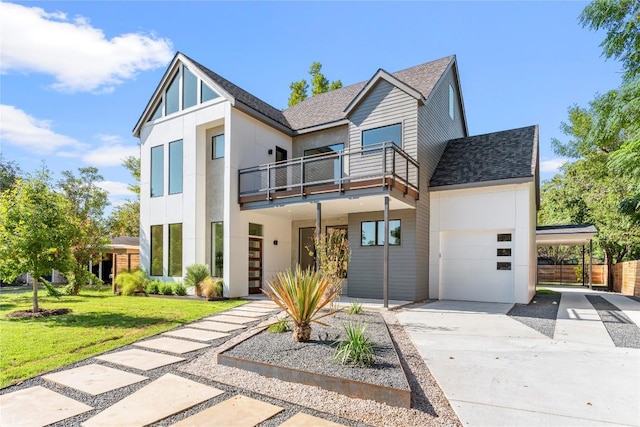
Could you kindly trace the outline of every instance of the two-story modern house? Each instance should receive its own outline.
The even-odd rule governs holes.
[[[380,69],[369,80],[312,97],[285,111],[276,109],[183,54],[177,53],[134,128],[134,133],[141,141],[141,264],[151,276],[164,280],[182,279],[186,266],[196,263],[209,264],[212,275],[224,277],[225,296],[236,297],[258,292],[277,271],[296,266],[313,267],[314,259],[309,250],[315,233],[334,228],[347,230],[352,254],[344,293],[352,297],[415,300],[430,298],[527,303],[534,294],[536,277],[535,225],[538,200],[538,129],[534,126],[469,137],[455,56],[444,58],[393,73]]]

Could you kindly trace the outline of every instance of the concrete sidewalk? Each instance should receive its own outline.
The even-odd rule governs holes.
[[[549,338],[506,315],[512,305],[473,302],[441,301],[400,311],[397,315],[463,423],[470,426],[608,426],[613,425],[640,426],[640,349],[616,347],[602,337],[606,331],[594,310],[587,306],[584,294],[572,293],[562,297],[554,339]],[[637,317],[640,312],[640,303],[624,297],[610,299],[609,295],[604,297],[622,310]]]

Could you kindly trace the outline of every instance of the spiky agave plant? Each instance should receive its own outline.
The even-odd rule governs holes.
[[[332,312],[318,316],[319,311],[329,304],[340,292],[339,288],[334,287],[332,281],[319,272],[308,269],[304,270],[298,265],[294,271],[288,269],[283,272],[279,272],[274,280],[268,280],[268,287],[262,290],[290,317],[294,325],[293,334],[293,339],[298,342],[308,342],[311,335],[311,322],[325,325],[317,319],[336,313]]]

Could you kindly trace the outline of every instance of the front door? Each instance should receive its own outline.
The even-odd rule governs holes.
[[[249,293],[252,294],[261,293],[262,281],[262,272],[263,268],[262,264],[263,250],[262,251],[263,238],[249,237],[248,259],[249,263],[248,277]]]
[[[306,227],[299,229],[299,264],[303,270],[308,268],[315,269],[314,243],[315,227]]]

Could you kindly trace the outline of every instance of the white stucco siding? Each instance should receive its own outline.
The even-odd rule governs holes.
[[[224,272],[225,296],[233,297],[246,296],[248,292],[248,225],[256,215],[241,210],[238,201],[238,169],[245,168],[275,161],[275,146],[286,149],[291,157],[291,137],[284,134],[229,106],[225,128],[224,195],[224,247],[225,267]],[[268,230],[278,230],[278,234],[282,232],[283,245],[273,245],[274,236],[270,234],[264,238],[271,239],[271,244],[263,245],[263,278],[281,265],[287,268],[290,250],[290,222],[269,217],[257,218],[263,222],[265,233],[272,233]],[[278,259],[274,259],[272,254],[277,254]],[[273,150],[273,154],[268,154],[269,149]],[[276,238],[280,241],[280,235]],[[269,243],[268,239],[263,243]]]
[[[532,296],[531,289],[535,289],[535,282],[531,264],[535,259],[535,207],[531,194],[535,191],[533,183],[525,183],[468,189],[431,192],[430,247],[429,263],[430,269],[430,298],[527,303]],[[498,233],[512,233],[512,242],[497,242]],[[497,256],[497,248],[511,248],[511,256]],[[511,262],[511,270],[497,270],[497,262]]]

